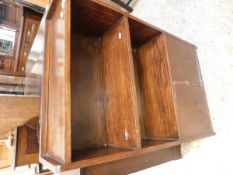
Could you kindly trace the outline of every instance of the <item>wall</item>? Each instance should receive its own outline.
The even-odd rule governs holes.
[[[184,159],[171,162],[142,171],[134,174],[135,175],[197,175],[207,174],[216,175],[233,175],[232,159],[233,151],[233,141],[230,140],[233,138],[233,119],[232,115],[233,111],[233,7],[232,0],[138,0],[135,5],[133,15],[134,15],[152,24],[194,44],[198,47],[198,54],[204,82],[214,129],[216,136],[191,143],[183,145],[183,149]]]

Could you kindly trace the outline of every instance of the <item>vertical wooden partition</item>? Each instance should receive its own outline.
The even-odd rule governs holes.
[[[176,122],[175,111],[173,101],[173,97],[169,71],[165,46],[164,35],[160,34],[144,44],[137,49],[138,60],[139,64],[140,79],[142,95],[143,107],[144,117],[145,133],[145,137],[153,139],[173,139],[178,138],[178,134]]]
[[[134,69],[136,80],[136,85],[137,89],[139,114],[141,131],[141,136],[143,141],[154,140],[174,140],[178,139],[178,131],[173,98],[173,94],[171,81],[170,76],[167,53],[165,40],[164,33],[160,31],[149,26],[139,22],[133,18],[129,16],[129,25],[131,40],[132,49],[134,60]]]
[[[120,21],[103,36],[102,43],[102,51],[104,71],[103,73],[105,89],[106,101],[105,107],[106,109],[105,113],[107,133],[107,141],[109,145],[121,147],[141,148],[140,135],[140,129],[139,124],[137,103],[135,80],[133,66],[133,62],[131,50],[130,45],[128,25],[127,19],[124,16]]]
[[[83,152],[88,149],[97,150],[100,146],[104,149],[108,149],[108,147],[129,148],[132,149],[141,147],[140,131],[138,119],[138,114],[136,102],[136,95],[132,57],[130,50],[129,34],[127,26],[127,21],[125,17],[121,17],[117,22],[113,23],[103,35],[99,37],[78,31],[73,27],[71,47],[71,89],[72,123],[71,127],[72,143],[72,150],[77,152],[77,156],[73,156],[75,160],[81,154],[79,150],[83,150]]]

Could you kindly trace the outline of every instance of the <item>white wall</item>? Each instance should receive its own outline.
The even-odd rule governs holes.
[[[208,174],[215,175],[233,175],[233,99],[233,0],[139,0],[135,5],[133,15],[134,15],[171,33],[194,44],[198,47],[198,54],[207,96],[214,129],[217,135],[213,137],[205,139],[188,144],[183,145],[184,158],[180,160],[167,163],[133,174],[136,175],[204,175]]]

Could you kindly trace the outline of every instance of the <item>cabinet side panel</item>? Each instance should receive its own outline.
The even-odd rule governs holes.
[[[70,154],[70,112],[70,57],[70,11],[70,0],[64,1],[57,1],[53,3],[49,12],[46,25],[47,25],[45,49],[45,68],[44,83],[42,113],[42,124],[41,128],[43,133],[41,142],[42,146],[42,156],[46,156],[57,161],[62,163],[71,161]]]
[[[163,35],[160,35],[149,41],[137,49],[140,71],[141,83],[143,100],[144,116],[146,137],[151,138],[163,138],[174,139],[178,138],[178,134],[176,121],[175,112],[173,101],[171,81],[170,81],[168,65],[165,46],[164,39]]]
[[[202,79],[199,65],[196,52],[196,48],[194,46],[168,35],[166,35],[166,40],[169,58],[170,67],[175,99],[176,112],[179,129],[180,136],[182,141],[187,141],[205,137],[213,135],[213,131],[211,123],[209,111],[206,97]]]
[[[135,79],[133,69],[133,62],[130,43],[129,37],[128,24],[125,18],[122,18],[118,23],[103,36],[102,43],[102,52],[104,71],[103,75],[104,79],[106,100],[105,107],[105,113],[107,133],[107,141],[109,145],[119,147],[126,147],[137,148],[141,146],[140,139],[140,134],[138,114],[138,110],[136,102],[136,94]]]

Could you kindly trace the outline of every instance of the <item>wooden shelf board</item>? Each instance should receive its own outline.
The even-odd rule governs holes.
[[[87,150],[82,150],[77,152],[73,152],[73,158],[74,162],[65,165],[61,165],[61,171],[65,171],[73,169],[82,168],[96,165],[105,163],[122,159],[130,157],[132,157],[144,154],[149,153],[168,148],[175,146],[180,145],[180,141],[178,140],[171,141],[167,140],[143,140],[143,148],[141,149],[135,149],[133,150],[121,148],[103,147],[99,148],[95,148]],[[75,156],[79,155],[79,158],[75,157]]]
[[[84,149],[72,152],[72,160],[73,162],[85,160],[91,159],[99,157],[111,155],[126,152],[130,150],[125,148],[121,148],[107,147],[103,146],[103,147],[94,148]]]

